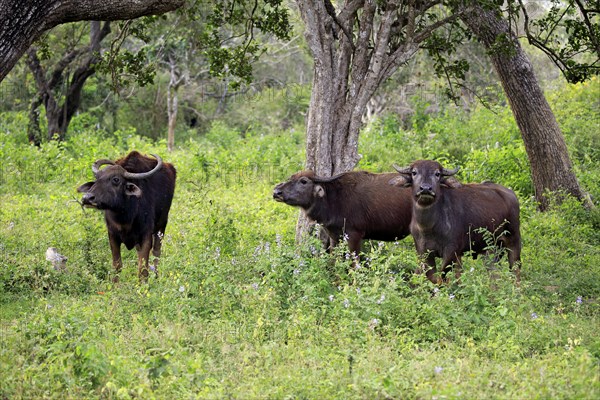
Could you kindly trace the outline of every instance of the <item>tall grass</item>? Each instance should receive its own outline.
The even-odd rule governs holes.
[[[525,155],[507,109],[494,113],[481,109],[470,115],[448,114],[431,118],[418,130],[404,131],[390,118],[369,126],[361,137],[362,168],[377,171],[389,170],[392,163],[407,163],[417,158],[439,158],[450,166],[462,165],[462,181],[490,179],[516,189],[522,204],[523,267],[521,287],[517,288],[504,260],[493,283],[483,261],[466,259],[460,283],[437,287],[413,273],[418,261],[410,238],[394,243],[367,243],[361,268],[349,268],[344,245],[333,256],[323,253],[315,237],[300,247],[293,242],[297,210],[271,200],[272,187],[302,167],[303,145],[300,130],[266,134],[256,131],[238,132],[218,123],[204,136],[191,138],[170,154],[164,142],[153,142],[128,129],[110,134],[88,127],[75,133],[65,143],[47,143],[40,150],[25,144],[25,119],[17,113],[0,116],[2,174],[0,178],[0,398],[370,398],[597,398],[600,394],[599,364],[600,222],[598,211],[587,211],[572,199],[542,214],[535,210]],[[102,214],[79,207],[75,187],[91,178],[90,164],[97,158],[118,157],[133,149],[160,154],[178,168],[178,181],[159,268],[161,276],[142,286],[137,282],[135,252],[125,252],[125,264],[119,285],[110,282],[110,256]],[[566,135],[580,179],[595,198],[600,197],[596,130],[578,121],[598,121],[600,107],[592,102],[598,83],[568,87],[568,96],[551,97],[555,105],[585,112],[557,114]],[[50,245],[68,258],[66,271],[56,271],[43,255]]]

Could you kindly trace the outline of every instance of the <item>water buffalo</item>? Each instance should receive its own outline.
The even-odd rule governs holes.
[[[417,252],[428,266],[427,276],[433,283],[439,283],[440,279],[436,274],[435,257],[442,257],[442,274],[446,273],[453,261],[459,268],[462,254],[471,250],[475,255],[486,253],[490,249],[482,230],[486,230],[497,235],[497,243],[508,250],[508,259],[511,270],[514,266],[517,284],[520,280],[520,263],[521,241],[519,226],[519,202],[514,192],[500,185],[490,182],[479,184],[456,184],[452,177],[459,169],[449,170],[443,167],[437,161],[422,160],[413,162],[410,166],[402,168],[395,166],[400,175],[389,183],[401,187],[412,187],[412,221],[410,225],[410,231],[414,239]]]
[[[347,238],[349,250],[358,256],[363,238],[385,241],[394,241],[406,237],[409,233],[412,203],[410,190],[391,186],[387,183],[398,174],[392,173],[376,174],[363,171],[346,172],[329,178],[318,177],[311,171],[301,171],[291,176],[289,180],[276,186],[273,193],[274,199],[292,206],[300,207],[310,219],[322,225],[329,237],[330,248],[335,247],[344,234]]]
[[[159,156],[154,155],[155,159],[143,155],[136,151],[132,151],[127,156],[116,161],[101,159],[93,163],[92,170],[96,180],[82,185],[76,190],[83,193],[82,202],[84,206],[98,209],[104,212],[112,256],[112,262],[116,272],[115,282],[122,267],[120,248],[123,243],[129,250],[135,246],[138,254],[138,273],[140,280],[144,281],[148,278],[150,249],[154,256],[154,269],[156,273],[161,250],[161,242],[168,220],[168,215],[174,193],[176,177],[176,171],[173,165],[163,162]],[[99,168],[107,164],[104,169]]]

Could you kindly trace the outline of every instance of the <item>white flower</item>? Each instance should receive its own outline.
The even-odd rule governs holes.
[[[374,328],[381,322],[376,317],[369,322],[369,328],[372,330],[376,329]]]
[[[185,287],[183,285],[179,287],[179,292],[183,293],[185,291]]]

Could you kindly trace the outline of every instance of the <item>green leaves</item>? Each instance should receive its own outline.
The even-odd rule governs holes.
[[[560,69],[567,80],[572,83],[583,82],[592,76],[600,74],[600,12],[597,1],[583,2],[572,0],[564,1],[552,0],[538,9],[525,6],[520,8],[524,16],[523,26],[529,43],[543,51]]]
[[[233,78],[231,85],[235,90],[243,83],[250,83],[252,79],[252,64],[266,49],[257,36],[259,32],[265,35],[271,34],[279,39],[288,40],[290,36],[291,26],[287,9],[281,0],[250,1],[244,0],[227,0],[211,3],[212,11],[207,17],[206,31],[202,37],[211,75],[224,78],[229,76]]]

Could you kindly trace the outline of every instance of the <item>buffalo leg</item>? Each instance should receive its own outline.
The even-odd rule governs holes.
[[[136,249],[138,254],[138,275],[141,282],[146,282],[148,277],[149,272],[149,268],[148,266],[150,251],[152,247],[152,237],[150,236],[143,241],[141,245],[136,245]]]
[[[420,270],[417,270],[418,273],[420,273],[424,270],[427,277],[432,283],[437,284],[441,284],[442,280],[440,276],[436,274],[436,268],[435,255],[431,252],[429,252],[421,264]]]
[[[158,277],[158,267],[159,261],[161,254],[162,239],[165,235],[163,233],[159,231],[158,233],[152,235],[153,237],[153,241],[152,254],[154,258],[153,263],[155,276]]]
[[[517,286],[520,285],[520,275],[521,265],[520,254],[520,250],[521,249],[518,248],[514,249],[509,249],[508,256],[510,270],[511,269],[515,275],[516,281]]]
[[[452,253],[445,256],[443,260],[441,270],[442,268],[442,274],[445,281],[446,274],[454,269],[456,279],[459,281],[462,269],[461,255],[456,253]]]
[[[112,256],[112,263],[115,273],[113,278],[113,282],[116,283],[119,281],[119,274],[122,268],[122,260],[120,250],[121,243],[115,238],[111,235],[109,235],[109,242],[111,250]]]
[[[361,249],[362,235],[357,233],[353,233],[348,235],[348,248],[353,258],[358,259]]]

